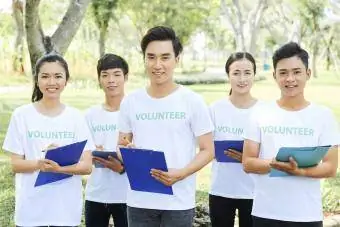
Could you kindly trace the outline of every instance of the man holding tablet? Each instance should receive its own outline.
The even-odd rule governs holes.
[[[243,164],[245,172],[257,174],[256,178],[253,209],[252,211],[254,227],[321,227],[323,218],[320,178],[335,177],[338,163],[338,145],[340,141],[337,123],[331,111],[327,108],[307,101],[304,96],[304,89],[307,82],[310,78],[311,72],[308,66],[308,53],[297,44],[292,42],[281,47],[274,53],[273,60],[274,71],[273,75],[281,91],[281,99],[268,104],[253,112],[248,126],[244,136],[245,138],[243,158]],[[306,168],[299,168],[295,160],[291,157],[288,162],[281,162],[274,160],[280,148],[285,147],[313,147],[331,145],[331,147],[318,166]],[[280,177],[270,177],[271,168],[286,172],[292,176]]]

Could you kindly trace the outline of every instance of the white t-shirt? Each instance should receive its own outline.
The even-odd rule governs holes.
[[[174,168],[179,169],[188,165],[194,159],[196,152],[196,137],[212,132],[213,128],[208,109],[202,98],[197,94],[180,85],[175,91],[166,97],[157,99],[149,96],[145,88],[136,91],[125,97],[121,105],[119,125],[120,132],[133,134],[133,143],[138,147],[148,149],[152,149],[164,152],[168,168]],[[158,209],[165,210],[181,210],[190,209],[195,207],[195,174],[194,174],[176,183],[172,186],[174,195],[169,195],[154,193],[134,191],[129,188],[128,192],[127,201],[128,206],[140,208]]]
[[[210,194],[217,196],[220,196],[228,198],[243,199],[253,199],[254,182],[251,176],[243,171],[243,167],[241,163],[223,163],[217,162],[215,158],[212,165],[212,182]],[[236,107],[230,102],[229,98],[225,98],[212,104],[210,108],[211,117],[214,124],[215,131],[214,132],[214,140],[243,140],[243,134],[248,122],[251,111],[259,106],[259,101],[251,107],[247,109],[241,109]]]
[[[119,174],[107,168],[93,168],[92,172],[87,182],[86,191],[85,196],[86,200],[103,203],[126,203],[126,198],[128,183],[126,174]],[[97,105],[88,109],[86,113],[86,119],[93,137],[93,141],[97,146],[102,145],[105,151],[116,151],[118,135],[118,125],[117,127],[119,111],[110,112],[103,109],[102,105]]]
[[[288,111],[280,108],[276,102],[272,102],[255,110],[251,116],[249,125],[246,129],[244,138],[260,143],[259,159],[274,159],[280,147],[298,147],[313,146],[336,145],[340,142],[337,123],[332,113],[328,108],[314,104],[311,104],[307,107],[299,111]],[[323,218],[320,180],[315,178],[293,176],[283,177],[269,177],[269,174],[263,174],[256,177],[254,200],[252,215],[259,217],[278,220],[289,221],[304,222],[321,221]]]
[[[36,110],[32,103],[19,107],[13,112],[9,126],[3,146],[3,149],[12,153],[25,156],[25,160],[37,160],[43,158],[42,150],[52,143],[61,146],[85,140],[88,140],[84,150],[91,150],[94,148],[90,133],[85,120],[81,112],[71,107],[66,106],[62,113],[55,117],[50,117],[43,115]],[[76,176],[42,186],[34,187],[39,171],[31,173],[17,173],[15,177],[16,185],[15,220],[16,225],[23,226],[44,226],[48,225],[61,226],[73,226],[80,225],[81,221],[82,207],[82,187],[81,176]]]

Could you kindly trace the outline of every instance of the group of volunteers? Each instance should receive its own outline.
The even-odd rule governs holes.
[[[145,70],[150,82],[147,86],[125,94],[125,84],[128,80],[129,70],[128,63],[118,55],[107,53],[98,60],[97,67],[98,84],[106,96],[103,102],[91,107],[84,113],[61,102],[61,94],[67,85],[70,75],[67,62],[59,54],[52,52],[43,55],[36,63],[34,73],[34,88],[31,103],[16,108],[12,115],[2,149],[11,154],[12,169],[15,174],[15,223],[17,227],[80,226],[84,204],[85,223],[87,227],[108,227],[111,217],[116,227],[192,227],[195,214],[195,201],[196,181],[195,173],[212,161],[211,189],[209,193],[209,210],[212,227],[233,227],[237,216],[240,227],[322,227],[323,216],[320,179],[335,176],[337,171],[339,136],[338,123],[330,109],[306,100],[304,94],[305,86],[311,76],[308,53],[295,42],[285,44],[275,51],[272,57],[273,65],[273,77],[282,95],[276,101],[259,101],[251,93],[257,70],[255,58],[248,52],[233,52],[226,61],[225,70],[232,90],[208,107],[203,98],[189,88],[175,83],[173,76],[183,48],[173,29],[169,27],[158,26],[148,30],[141,41]],[[168,171],[152,169],[149,174],[156,180],[173,188],[173,195],[131,190],[123,162],[119,156],[106,159],[92,156],[92,151],[119,151],[119,146],[132,146],[164,152]],[[275,157],[281,147],[310,147],[331,146],[320,163],[314,167],[300,168],[293,158],[286,162],[277,161]],[[44,150],[84,141],[88,140],[79,162],[73,165],[63,166],[44,157]],[[243,151],[226,150],[225,155],[239,162],[216,162],[214,142],[219,140],[243,140]],[[56,182],[36,187],[35,182],[40,171],[69,174],[74,176]],[[286,177],[269,177],[272,168],[291,174]],[[88,175],[85,191],[85,203],[83,198],[82,175]],[[105,168],[95,168],[92,163],[100,164]]]

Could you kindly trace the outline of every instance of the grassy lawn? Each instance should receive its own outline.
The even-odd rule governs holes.
[[[18,106],[30,102],[31,90],[31,85],[29,79],[16,79],[12,82],[4,83],[0,82],[0,86],[17,84],[23,81],[27,89],[9,93],[0,92],[0,167],[4,167],[3,162],[7,162],[9,158],[1,149],[2,145],[12,111]],[[328,73],[324,75],[319,79],[311,79],[306,89],[306,97],[313,102],[326,105],[331,108],[334,112],[338,121],[340,121],[340,99],[336,98],[339,91],[340,84],[340,80]],[[62,101],[65,103],[83,110],[92,105],[100,103],[103,99],[103,95],[96,82],[92,81],[71,81],[68,85],[62,96]],[[324,203],[325,211],[332,211],[338,209],[339,204],[340,178],[340,171],[338,177],[324,182]],[[189,87],[202,95],[208,104],[212,103],[216,100],[226,97],[230,89],[228,84],[219,84],[215,85],[193,85]],[[253,95],[258,98],[264,100],[276,100],[280,95],[279,91],[271,76],[267,74],[267,80],[261,81],[256,83],[253,88]],[[207,198],[210,185],[210,172],[211,166],[210,164],[198,173],[197,186],[197,199],[198,203],[203,203],[207,206]],[[131,76],[127,85],[127,93],[139,88],[147,85],[147,79],[140,76]],[[14,198],[12,194],[11,201],[7,202],[8,206],[13,208]],[[14,193],[9,188],[7,193]]]
[[[319,79],[312,78],[306,89],[306,97],[311,101],[325,105],[332,108],[338,120],[340,121],[340,98],[331,98],[332,96],[336,97],[339,91],[340,80],[327,74]],[[102,102],[103,98],[103,95],[95,82],[71,82],[66,89],[62,97],[63,101],[68,104],[83,110],[92,105]],[[26,91],[23,91],[6,94],[0,94],[0,111],[0,146],[2,144],[10,117],[11,111],[16,107],[30,101],[30,88]],[[216,85],[193,85],[189,87],[199,93],[204,97],[207,103],[210,103],[226,96],[229,90],[229,84],[218,84]],[[257,82],[253,88],[253,94],[254,96],[264,100],[274,100],[278,98],[280,94],[276,85],[270,75],[267,75],[268,79],[264,81]],[[210,181],[210,166],[208,166],[198,173],[198,189],[202,191],[206,191],[209,189]],[[127,85],[127,93],[147,84],[147,80],[139,76],[137,77],[131,77]],[[0,151],[0,158],[4,159],[5,157]]]

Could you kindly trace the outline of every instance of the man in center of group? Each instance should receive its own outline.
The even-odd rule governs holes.
[[[190,90],[174,82],[173,77],[174,70],[179,60],[179,56],[182,50],[182,46],[174,31],[168,27],[159,26],[150,29],[141,41],[141,48],[143,53],[146,71],[150,84],[145,88],[137,90],[126,97],[122,100],[119,124],[120,140],[125,137],[137,147],[162,151],[164,152],[169,171],[152,170],[150,174],[157,180],[166,185],[172,185],[174,194],[170,195],[129,190],[127,198],[129,227],[191,227],[193,222],[195,202],[195,173],[211,161],[214,156],[214,148],[212,136],[213,126],[210,118],[208,109],[202,97]],[[196,155],[196,147],[197,143],[199,151]]]

